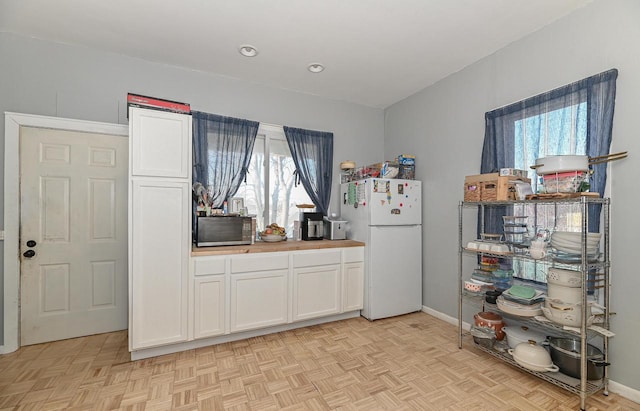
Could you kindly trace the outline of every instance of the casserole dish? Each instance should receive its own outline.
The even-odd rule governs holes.
[[[582,318],[581,306],[577,304],[570,304],[554,299],[547,299],[545,302],[545,307],[542,307],[542,311],[547,319],[558,324],[575,327],[580,327]],[[586,310],[588,318],[587,319],[587,327],[592,324],[595,317],[591,313],[591,306],[587,305]]]
[[[515,348],[511,348],[507,351],[519,365],[530,370],[540,372],[555,372],[559,371],[559,367],[553,364],[550,354],[542,347],[532,341],[518,344]]]
[[[529,327],[525,326],[519,326],[509,326],[503,327],[503,331],[505,332],[508,344],[510,348],[515,348],[518,344],[523,343],[527,343],[530,341],[534,341],[536,344],[541,345],[545,342],[547,336],[543,333],[529,329]]]

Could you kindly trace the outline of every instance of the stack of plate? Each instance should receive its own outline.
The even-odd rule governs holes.
[[[511,288],[503,292],[504,299],[512,302],[527,306],[529,306],[537,304],[541,304],[545,299],[544,293],[539,290],[533,290],[533,295],[525,297],[513,293]]]
[[[534,317],[538,315],[542,315],[542,303],[536,303],[531,305],[527,305],[518,303],[511,301],[505,299],[505,293],[504,293],[498,297],[496,301],[498,309],[506,313],[518,316],[525,317]]]
[[[551,236],[551,246],[557,250],[571,254],[582,254],[582,233],[580,232],[554,231]],[[598,253],[598,249],[601,233],[587,233],[587,238],[586,243],[588,255],[593,255]]]

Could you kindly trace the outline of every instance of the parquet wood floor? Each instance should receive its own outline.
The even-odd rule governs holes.
[[[126,331],[91,336],[25,347],[0,357],[0,410],[330,410],[579,410],[579,397],[498,361],[468,344],[461,351],[457,346],[457,328],[423,312],[373,322],[358,318],[320,325],[132,362],[128,353]],[[588,410],[640,410],[640,405],[614,394],[606,397],[599,393],[588,398]]]

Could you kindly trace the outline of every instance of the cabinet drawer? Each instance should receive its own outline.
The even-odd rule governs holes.
[[[236,273],[262,271],[288,269],[289,262],[288,253],[263,253],[253,256],[244,255],[231,257],[231,273]]]
[[[208,275],[223,274],[225,273],[226,259],[225,257],[199,257],[194,259],[194,275],[197,276]]]
[[[305,252],[295,253],[293,256],[293,264],[295,268],[301,267],[340,264],[341,260],[341,253],[339,249],[329,250],[330,251],[322,250]]]
[[[364,261],[364,247],[350,247],[343,249],[343,262],[346,263],[356,262],[360,262]]]

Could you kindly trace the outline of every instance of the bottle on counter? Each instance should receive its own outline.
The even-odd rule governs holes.
[[[228,208],[227,201],[224,201],[223,204],[223,214],[228,214]]]

